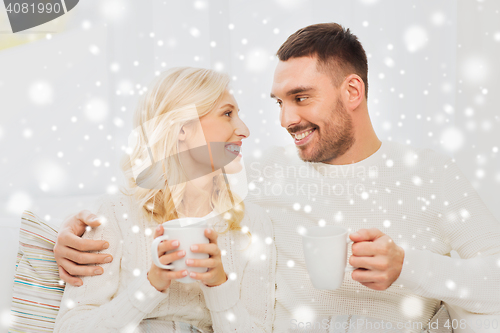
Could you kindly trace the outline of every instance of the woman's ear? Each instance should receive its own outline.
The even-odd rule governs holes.
[[[180,142],[185,141],[187,135],[186,130],[184,126],[182,126],[180,130],[178,138]]]

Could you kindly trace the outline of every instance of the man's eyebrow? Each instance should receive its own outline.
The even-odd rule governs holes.
[[[307,92],[315,90],[313,87],[301,86],[289,90],[286,94],[286,96],[295,95],[295,94]],[[276,97],[272,92],[270,95],[271,98],[276,98]]]

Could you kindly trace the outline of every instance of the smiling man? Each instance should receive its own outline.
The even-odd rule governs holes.
[[[249,163],[250,192],[246,199],[263,206],[273,223],[277,253],[275,318],[273,331],[278,332],[422,332],[444,301],[472,312],[489,314],[500,313],[500,226],[451,158],[429,149],[420,149],[389,141],[379,140],[372,126],[367,107],[368,89],[368,68],[366,54],[356,36],[335,22],[308,26],[291,35],[277,52],[279,62],[275,70],[271,96],[279,104],[281,125],[292,135],[293,147],[271,147],[259,158]],[[349,229],[354,244],[348,248],[349,264],[358,269],[346,274],[342,286],[334,291],[314,289],[305,268],[301,236],[307,226],[339,225]],[[76,235],[82,234],[86,220],[80,221],[76,215],[67,221],[58,238],[56,256],[62,257],[66,247],[99,250],[102,243],[84,243]],[[104,263],[104,257],[89,253],[79,256],[80,263]],[[462,259],[450,259],[450,250],[456,250]],[[93,275],[92,270],[79,266],[81,274]],[[75,265],[73,257],[57,261]],[[75,283],[78,279],[64,275],[66,282]],[[444,321],[438,325],[443,330]]]
[[[271,95],[280,107],[280,123],[292,136],[294,147],[275,147],[267,150],[261,158],[250,163],[251,192],[247,198],[264,207],[273,221],[277,251],[275,332],[283,332],[303,330],[321,332],[421,332],[440,307],[442,300],[476,313],[494,313],[500,311],[500,267],[494,264],[500,261],[500,226],[451,158],[428,149],[420,149],[389,141],[380,141],[373,128],[367,108],[368,88],[368,68],[366,54],[356,36],[336,23],[327,23],[308,26],[291,35],[277,52],[279,62],[275,71]],[[314,289],[308,277],[303,254],[301,235],[307,226],[339,225],[349,229],[354,243],[348,252],[349,264],[359,269],[346,274],[342,288],[332,291]],[[441,318],[439,328],[446,331],[447,313],[439,312],[434,319]],[[463,259],[450,259],[450,250],[456,250]]]
[[[333,75],[333,64],[323,63],[331,60],[321,58],[315,55],[300,56],[306,49],[297,56],[292,57],[285,44],[278,52],[280,60],[275,72],[271,97],[276,99],[281,109],[280,116],[281,125],[293,136],[300,158],[304,161],[334,164],[349,164],[357,154],[356,148],[364,148],[367,155],[379,148],[380,144],[371,124],[366,104],[367,91],[364,86],[366,79],[366,56],[361,62],[359,74],[340,73]],[[346,102],[350,108],[357,111],[348,113],[339,89],[335,87],[340,75],[347,83],[348,93],[356,94],[348,97]],[[355,142],[354,126],[358,132],[363,130],[363,142]],[[363,70],[365,79],[361,77]]]

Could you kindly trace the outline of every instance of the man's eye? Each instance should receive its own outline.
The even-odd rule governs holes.
[[[301,102],[307,99],[307,97],[298,97],[295,99],[299,102]]]
[[[276,104],[277,104],[281,107],[282,106],[282,102],[278,100],[277,99]]]

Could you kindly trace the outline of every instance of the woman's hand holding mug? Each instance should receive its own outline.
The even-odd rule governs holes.
[[[153,263],[152,264],[147,276],[152,286],[161,292],[163,292],[169,288],[171,281],[182,278],[188,275],[188,270],[173,271],[161,268],[160,268]],[[168,265],[175,261],[184,257],[186,253],[183,251],[176,251],[166,254],[167,251],[175,250],[180,245],[178,240],[165,240],[160,243],[158,247],[158,253],[164,254],[159,257],[159,261],[164,265]],[[163,226],[159,225],[155,230],[154,239],[164,234]]]
[[[227,277],[222,265],[221,252],[217,244],[218,234],[214,231],[204,227],[203,219],[199,218],[182,218],[163,223],[155,231],[154,240],[151,248],[153,260],[153,264],[148,274],[148,278],[151,284],[158,290],[163,292],[170,286],[171,280],[176,280],[182,283],[189,283],[200,281],[210,287],[217,286],[227,281]]]
[[[221,257],[221,252],[217,244],[217,240],[218,236],[217,233],[210,229],[205,229],[204,235],[209,239],[210,244],[195,244],[191,246],[191,251],[197,253],[205,253],[209,255],[208,259],[186,259],[186,265],[192,267],[204,267],[208,268],[208,271],[204,273],[200,273],[190,272],[190,277],[200,281],[210,287],[217,286],[227,281],[227,276],[223,268]]]

